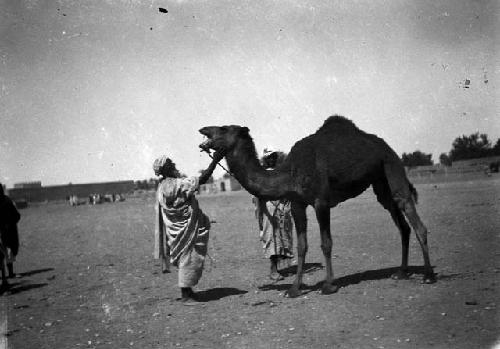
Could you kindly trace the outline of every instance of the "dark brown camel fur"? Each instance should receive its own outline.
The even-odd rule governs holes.
[[[427,230],[416,212],[417,192],[407,177],[402,163],[398,156],[381,138],[364,132],[356,127],[353,122],[341,116],[336,115],[328,118],[317,132],[297,142],[292,148],[284,163],[273,171],[267,171],[262,168],[258,160],[254,144],[247,127],[233,125],[204,127],[198,131],[209,139],[199,146],[205,150],[213,149],[224,155],[230,171],[247,191],[263,200],[272,200],[286,198],[292,201],[292,214],[296,225],[298,261],[296,279],[286,295],[293,297],[300,295],[305,257],[308,248],[306,231],[307,227],[306,209],[309,204],[314,207],[319,225],[321,237],[321,247],[325,258],[326,270],[326,278],[322,288],[322,293],[329,294],[337,291],[338,287],[334,283],[334,279],[331,260],[332,243],[330,229],[330,209],[342,202],[359,195],[372,185],[378,201],[390,214],[400,232],[402,243],[402,261],[400,269],[392,278],[399,279],[408,278],[408,257],[409,239],[411,230],[406,219],[414,230],[422,250],[425,270],[423,282],[430,283],[435,282],[435,276],[430,263],[427,241]]]

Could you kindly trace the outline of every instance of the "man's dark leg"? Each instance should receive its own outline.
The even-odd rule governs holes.
[[[15,278],[16,276],[16,275],[13,270],[13,263],[7,263],[8,273],[8,277],[11,278]]]
[[[181,301],[185,302],[189,301],[190,302],[195,302],[197,301],[196,296],[191,287],[182,287],[181,290]]]
[[[271,266],[270,267],[270,273],[269,277],[270,279],[275,281],[279,281],[284,279],[282,275],[278,273],[278,264],[280,257],[276,255],[274,255],[270,257]]]

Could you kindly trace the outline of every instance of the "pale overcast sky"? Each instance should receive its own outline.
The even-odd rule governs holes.
[[[209,158],[197,150],[202,138],[197,129],[209,125],[236,124],[248,126],[259,151],[268,146],[286,151],[298,140],[315,131],[329,115],[337,113],[352,119],[360,128],[384,138],[399,154],[419,150],[432,154],[436,163],[440,153],[449,151],[457,135],[486,132],[494,142],[500,136],[498,89],[500,70],[498,56],[498,1],[290,1],[44,0],[0,0],[0,181],[11,187],[16,182],[41,180],[43,185],[151,178],[153,158],[164,153],[169,154],[182,172],[192,176],[209,164]],[[165,8],[169,13],[159,13],[159,7]]]

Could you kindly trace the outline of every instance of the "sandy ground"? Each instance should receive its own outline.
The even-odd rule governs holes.
[[[153,194],[132,198],[120,203],[72,207],[62,203],[33,206],[23,210],[20,225],[21,249],[16,268],[21,277],[12,281],[11,291],[0,296],[0,310],[6,332],[2,339],[9,348],[377,348],[491,348],[500,337],[500,319],[498,315],[500,300],[500,180],[498,176],[481,180],[417,185],[420,196],[419,213],[431,232],[429,239],[432,262],[438,275],[438,282],[431,285],[420,284],[422,260],[420,249],[413,234],[410,249],[410,262],[416,274],[409,280],[395,281],[389,277],[400,263],[400,238],[388,214],[377,204],[371,189],[359,197],[344,203],[332,211],[334,270],[341,288],[338,293],[326,296],[318,293],[324,273],[318,230],[313,211],[309,209],[309,242],[305,294],[297,299],[284,298],[283,293],[292,283],[294,267],[285,269],[286,279],[274,284],[267,280],[268,261],[263,258],[250,196],[246,192],[200,197],[200,204],[213,221],[206,271],[197,289],[203,301],[198,306],[185,306],[175,300],[179,296],[176,272],[161,275],[158,261],[152,260]]]

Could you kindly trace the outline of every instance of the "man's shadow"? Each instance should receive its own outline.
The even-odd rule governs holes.
[[[218,300],[225,297],[236,295],[240,295],[248,293],[248,291],[241,290],[236,288],[219,287],[202,291],[196,292],[196,296],[199,302],[206,302]]]
[[[392,267],[388,268],[385,268],[373,270],[369,270],[348,275],[335,279],[334,283],[341,288],[360,283],[364,281],[368,281],[388,279],[400,269],[399,267]],[[258,287],[262,290],[270,290],[287,291],[291,286],[291,284],[283,284],[271,283]],[[309,285],[303,284],[301,288],[305,291],[304,294],[311,292],[320,290],[323,284],[323,280],[313,285]],[[408,273],[410,276],[416,274],[424,274],[425,270],[424,266],[408,266]],[[315,270],[323,269],[321,268],[316,268]],[[321,265],[320,263],[312,263]]]
[[[9,285],[0,287],[0,295],[11,295],[30,290],[39,288],[44,287],[48,285],[48,283],[29,283],[22,278],[30,276],[41,273],[52,271],[55,269],[53,268],[45,268],[43,269],[38,269],[20,273],[17,273],[18,278],[13,279],[9,279]]]
[[[0,290],[0,295],[11,295],[30,290],[39,288],[44,287],[48,285],[47,283],[38,283],[28,284],[22,281],[20,282],[14,282],[13,284],[11,281],[7,287],[1,287]]]
[[[55,269],[53,268],[45,268],[41,269],[38,269],[25,272],[19,273],[17,273],[18,276],[23,277],[30,276],[41,273],[52,271]]]

